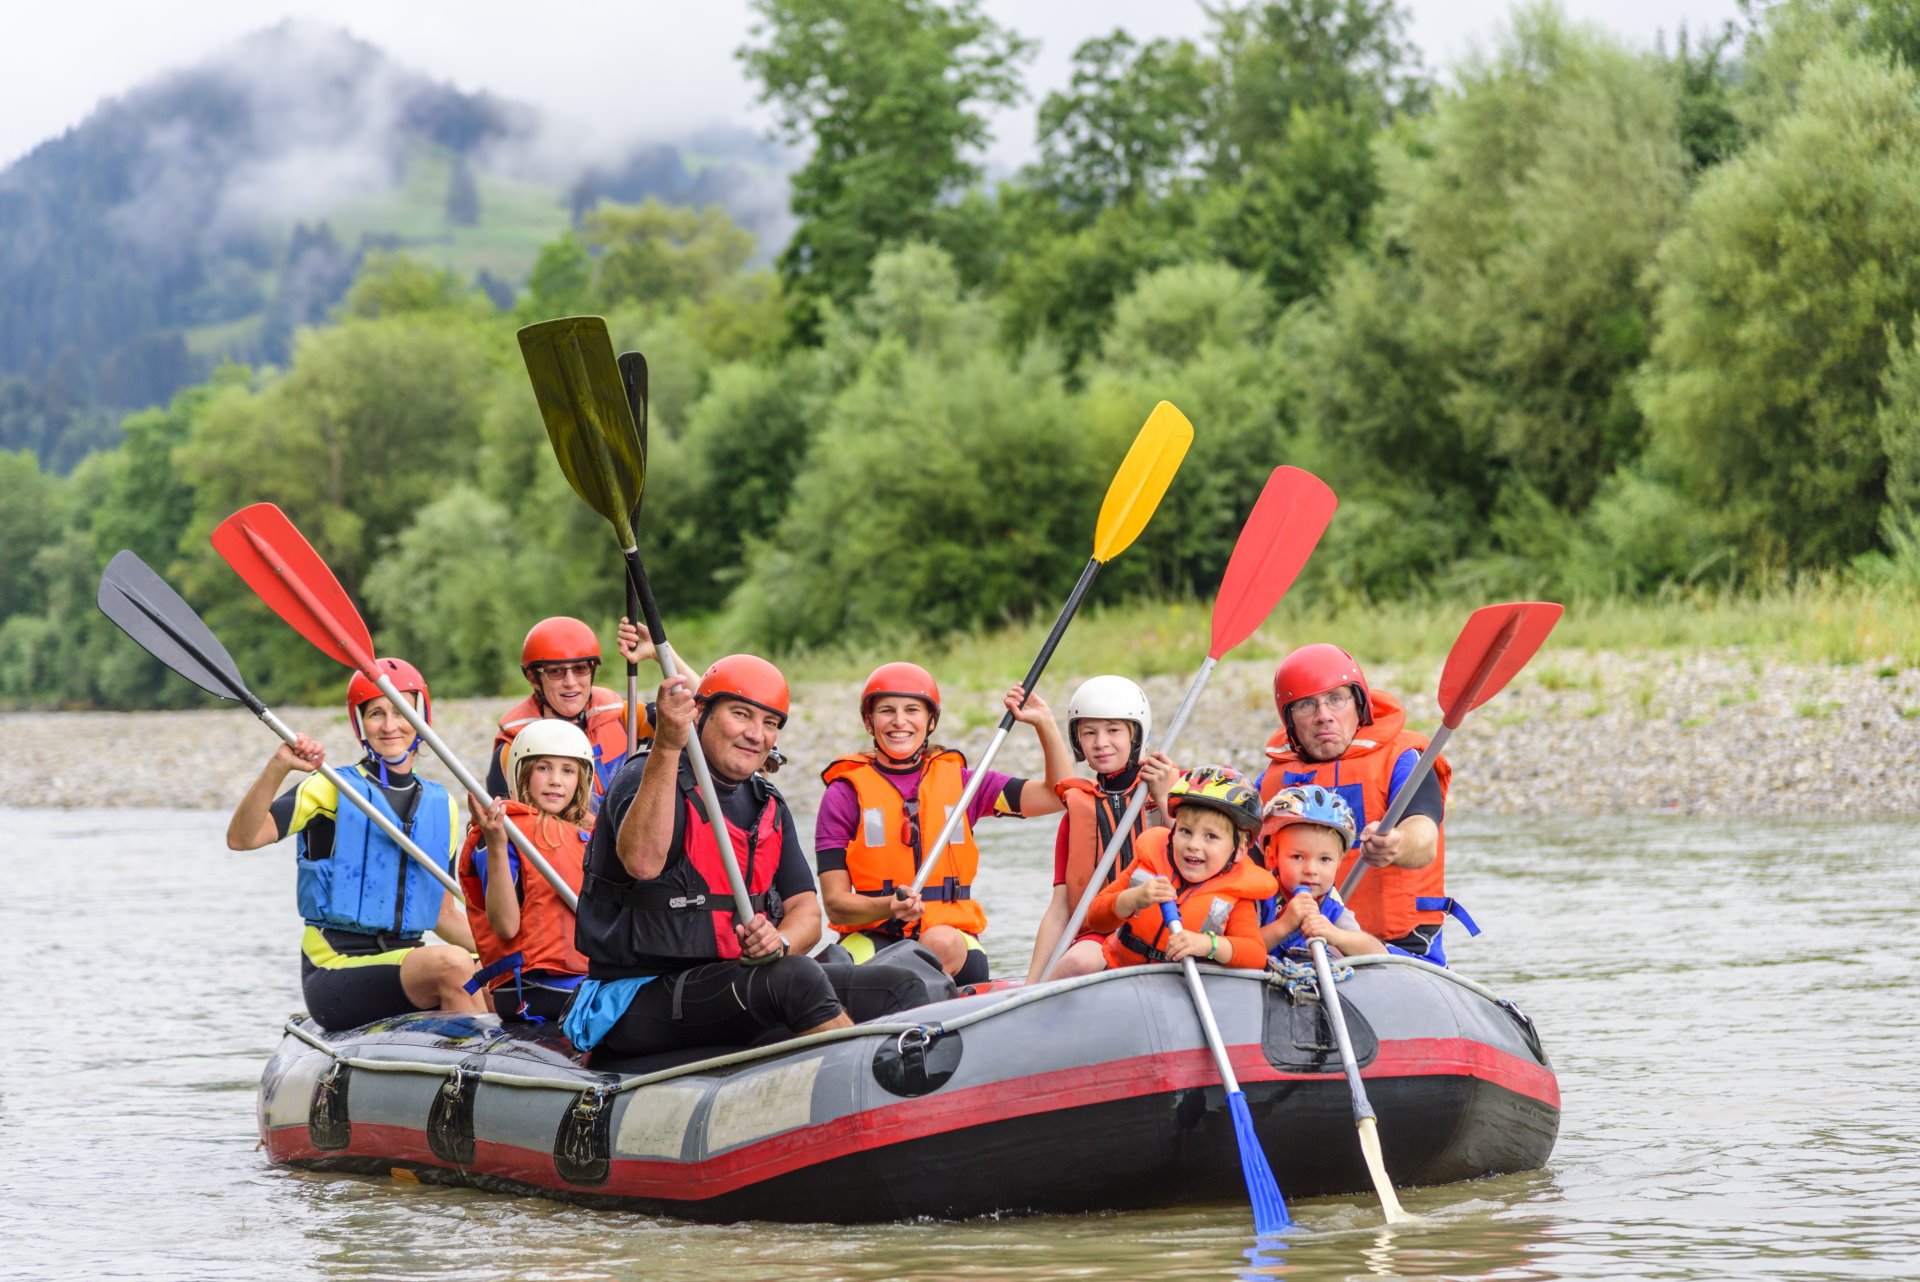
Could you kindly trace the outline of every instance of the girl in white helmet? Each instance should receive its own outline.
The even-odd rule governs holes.
[[[595,781],[593,746],[585,732],[571,721],[542,718],[521,729],[510,745],[505,765],[513,800],[484,802],[469,795],[470,828],[457,867],[481,963],[468,989],[495,988],[495,1005],[504,1017],[533,1021],[557,1020],[588,967],[574,945],[574,915],[543,875],[525,864],[511,843],[505,823],[510,816],[576,895],[582,884],[585,848],[592,830]],[[513,981],[512,1000],[502,1000],[508,979]]]
[[[1026,980],[1037,982],[1125,809],[1135,783],[1144,778],[1149,790],[1149,805],[1130,829],[1106,875],[1109,882],[1131,860],[1133,840],[1145,827],[1164,824],[1168,792],[1179,771],[1165,754],[1144,752],[1152,716],[1144,690],[1121,676],[1102,675],[1085,682],[1075,691],[1067,706],[1068,738],[1076,759],[1086,761],[1094,770],[1094,779],[1069,778],[1055,788],[1067,808],[1057,833],[1052,897],[1040,925]],[[1096,921],[1091,914],[1050,978],[1065,978],[1104,970],[1103,939],[1118,927],[1119,921]]]

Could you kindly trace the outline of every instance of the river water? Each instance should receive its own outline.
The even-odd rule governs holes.
[[[782,1278],[1606,1278],[1920,1278],[1920,854],[1907,824],[1734,824],[1666,818],[1559,823],[1511,820],[1450,823],[1450,880],[1487,932],[1449,942],[1456,967],[1520,1002],[1538,1022],[1564,1091],[1561,1139],[1546,1171],[1401,1193],[1423,1224],[1385,1231],[1372,1196],[1294,1201],[1300,1231],[1277,1243],[1252,1242],[1246,1208],[861,1227],[699,1226],[464,1190],[272,1168],[258,1151],[253,1106],[258,1074],[298,996],[292,861],[286,848],[235,856],[222,846],[223,816],[202,812],[0,810],[0,935],[12,958],[0,1079],[0,1277],[189,1279]],[[981,895],[993,912],[998,971],[1019,974],[1043,900],[1052,823],[984,827]]]

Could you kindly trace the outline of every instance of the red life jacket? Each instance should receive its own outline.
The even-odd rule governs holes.
[[[1157,876],[1172,882],[1183,930],[1213,933],[1232,944],[1232,954],[1225,964],[1253,970],[1266,966],[1267,953],[1259,933],[1258,903],[1279,893],[1276,879],[1244,852],[1235,856],[1219,873],[1199,883],[1188,883],[1172,869],[1166,852],[1172,829],[1154,828],[1139,835],[1134,842],[1134,857],[1123,878],[1101,893],[1109,917],[1116,915],[1111,901],[1123,891]],[[1109,936],[1102,946],[1109,968],[1159,961],[1171,932],[1159,904],[1150,903],[1122,922],[1119,930]]]
[[[892,895],[896,887],[910,886],[919,870],[925,848],[932,845],[964,791],[965,758],[958,751],[931,748],[923,755],[916,794],[917,822],[910,823],[903,795],[878,767],[873,752],[836,758],[821,775],[826,785],[844,779],[855,789],[861,820],[846,850],[848,873],[854,893],[879,898]],[[916,923],[902,924],[891,918],[848,925],[832,923],[840,935],[871,931],[914,937],[930,926],[949,925],[976,936],[987,926],[983,907],[971,897],[979,856],[970,824],[963,820],[922,892],[923,915]],[[919,839],[910,842],[902,835],[911,829]]]
[[[1371,692],[1373,724],[1362,727],[1341,758],[1327,762],[1306,761],[1288,746],[1284,731],[1276,732],[1266,748],[1272,763],[1260,779],[1260,793],[1263,804],[1283,787],[1316,783],[1337,792],[1348,802],[1360,830],[1384,815],[1392,799],[1389,792],[1396,762],[1409,752],[1416,754],[1427,746],[1427,737],[1405,730],[1405,710],[1392,694]],[[1384,941],[1400,939],[1419,926],[1442,922],[1445,910],[1418,908],[1416,899],[1444,900],[1444,833],[1442,829],[1432,863],[1420,869],[1371,868],[1347,907],[1357,917],[1361,929]],[[1444,799],[1450,782],[1451,766],[1442,755],[1433,766]],[[1358,860],[1357,842],[1340,866],[1336,881],[1343,881]]]
[[[593,686],[583,716],[570,719],[582,728],[593,748],[595,771],[594,797],[596,806],[613,774],[624,761],[627,751],[627,736],[624,699],[611,689]],[[510,745],[519,732],[532,722],[543,719],[562,719],[536,693],[530,693],[499,718],[494,741],[494,752],[504,777]],[[652,727],[646,723],[644,704],[639,710],[639,737],[642,744],[650,740]],[[509,778],[506,785],[512,790],[515,782]]]
[[[1110,795],[1092,780],[1075,777],[1063,780],[1053,789],[1067,807],[1061,822],[1066,831],[1067,853],[1065,876],[1066,901],[1070,908],[1077,905],[1127,806],[1127,794]],[[1147,810],[1143,809],[1120,848],[1103,884],[1110,884],[1131,861],[1135,841],[1144,828]],[[1110,931],[1118,927],[1117,921],[1096,922],[1089,916],[1083,929]]]
[[[544,878],[515,853],[520,903],[520,930],[513,938],[503,941],[493,931],[485,909],[485,867],[487,860],[484,838],[476,825],[470,824],[457,866],[468,917],[483,968],[517,952],[522,955],[521,966],[525,971],[564,975],[584,975],[588,963],[574,946],[574,914]],[[507,816],[536,843],[540,853],[576,894],[582,882],[588,830],[547,817],[528,804],[512,801],[504,803]],[[487,986],[495,987],[511,978],[510,972],[496,976]]]
[[[576,925],[575,944],[588,959],[588,974],[597,980],[673,973],[698,963],[739,957],[741,950],[735,931],[735,906],[725,869],[687,758],[682,755],[677,786],[683,811],[681,837],[658,877],[643,882],[632,878],[618,860],[613,831],[597,836],[589,848]],[[757,774],[741,784],[759,802],[754,827],[745,830],[728,821],[727,826],[754,912],[765,913],[785,842],[780,795],[764,777]]]

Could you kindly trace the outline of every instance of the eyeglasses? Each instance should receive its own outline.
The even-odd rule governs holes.
[[[561,677],[571,676],[581,678],[591,678],[596,670],[597,664],[592,661],[583,661],[546,663],[538,666],[537,670],[540,674]]]
[[[1317,697],[1311,697],[1295,700],[1291,706],[1293,712],[1304,712],[1311,716],[1324,707],[1328,711],[1336,713],[1344,712],[1356,702],[1350,687],[1343,687]]]

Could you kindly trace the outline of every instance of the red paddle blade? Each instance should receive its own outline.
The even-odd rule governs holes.
[[[228,516],[213,532],[210,539],[216,551],[274,612],[323,653],[341,663],[368,672],[373,666],[372,642],[366,624],[329,567],[277,505],[260,502]]]
[[[1337,497],[1319,477],[1296,467],[1282,466],[1273,470],[1237,539],[1214,604],[1210,657],[1217,660],[1243,641],[1263,623],[1290,588],[1327,527],[1337,507]]]
[[[1565,611],[1562,605],[1549,602],[1519,602],[1485,606],[1473,612],[1446,659],[1439,687],[1439,699],[1445,724],[1456,728],[1463,716],[1493,697],[1533,657]]]

